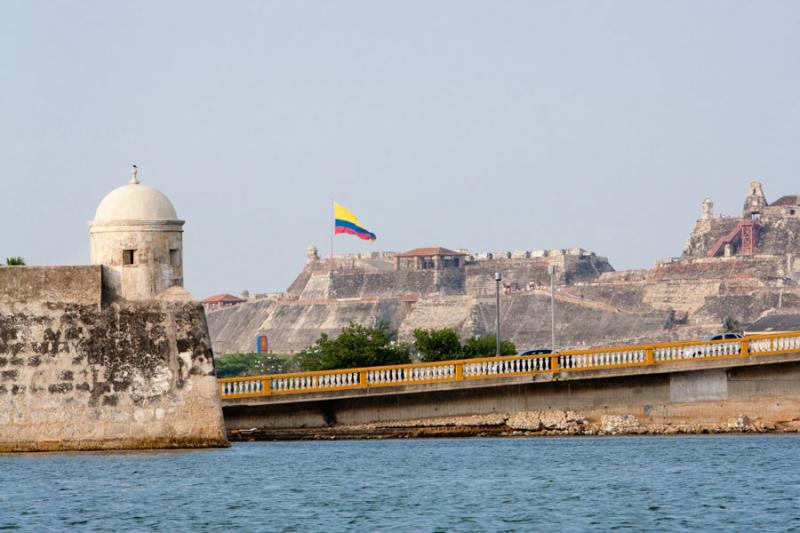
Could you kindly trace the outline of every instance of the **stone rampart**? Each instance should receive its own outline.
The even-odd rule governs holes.
[[[202,307],[197,303],[159,302],[120,302],[101,307],[101,275],[99,266],[87,267],[22,267],[0,268],[0,451],[35,451],[226,446],[209,336]]]
[[[647,276],[648,281],[683,281],[696,282],[700,280],[708,281],[719,280],[727,280],[739,278],[765,279],[782,277],[786,258],[778,256],[758,256],[754,257],[704,258],[660,262]]]
[[[505,258],[477,261],[466,266],[466,293],[470,295],[481,295],[494,294],[495,290],[494,272],[498,271],[502,273],[504,286],[509,287],[515,290],[535,286],[550,286],[549,266],[556,266],[555,281],[558,285],[592,282],[597,280],[602,274],[615,271],[606,259],[592,254],[574,254],[567,255],[533,256],[526,258]]]
[[[368,296],[374,296],[393,297],[406,294],[465,294],[465,268],[450,268],[448,269],[411,270],[380,272],[371,272],[362,270],[350,271],[334,271],[330,277],[329,298],[348,298]]]
[[[270,351],[278,353],[293,353],[314,344],[322,332],[334,336],[351,321],[371,327],[384,320],[397,330],[413,304],[401,298],[365,298],[348,301],[323,300],[274,302],[270,301],[257,301],[215,311],[208,314],[208,325],[216,354],[254,351],[257,336],[267,335]]]
[[[0,266],[0,306],[30,305],[35,302],[55,302],[85,306],[101,306],[102,277],[100,265],[39,267],[34,266],[18,267]]]

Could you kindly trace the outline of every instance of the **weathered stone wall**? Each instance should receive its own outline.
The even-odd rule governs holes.
[[[100,306],[102,283],[101,265],[83,266],[39,267],[35,266],[15,267],[0,266],[0,304],[6,307],[25,306],[33,305],[34,302],[56,302],[86,306]]]
[[[410,306],[408,311],[399,325],[398,334],[400,340],[413,342],[413,330],[418,329],[425,329],[454,328],[465,337],[469,335],[472,325],[473,310],[477,299],[471,296],[442,296],[422,299]]]
[[[342,328],[352,322],[372,327],[383,321],[387,322],[393,329],[397,329],[407,313],[409,305],[397,299],[380,299],[382,300],[345,303],[340,304],[282,305],[276,306],[255,333],[259,335],[267,335],[273,350],[279,353],[299,350],[313,344],[322,333],[336,336]]]
[[[566,255],[530,258],[505,258],[477,261],[466,266],[467,281],[466,292],[471,295],[481,295],[494,294],[495,290],[494,272],[502,272],[504,286],[523,288],[530,283],[540,286],[549,286],[550,282],[549,265],[556,265],[555,280],[558,285],[597,281],[602,274],[615,271],[606,258],[588,255]]]
[[[226,444],[209,337],[202,307],[195,303],[155,302],[120,302],[101,308],[101,271],[99,266],[38,268],[28,267],[0,268],[0,451],[23,451],[221,446]]]
[[[369,296],[379,296],[390,297],[411,294],[427,295],[432,294],[465,294],[465,268],[449,268],[440,270],[433,269],[416,271],[410,270],[379,272],[362,270],[348,271],[334,271],[330,277],[330,298],[349,298]]]
[[[676,332],[669,329],[668,314],[662,311],[651,311],[644,313],[624,313],[600,307],[590,307],[577,302],[558,299],[555,304],[556,326],[556,343],[559,348],[575,348],[616,344],[622,342],[635,342],[646,336],[653,341],[675,339]],[[520,350],[547,347],[551,345],[550,297],[545,294],[523,294],[506,295],[501,300],[501,337],[512,339]],[[493,335],[495,328],[495,303],[492,298],[478,299],[472,310],[470,323],[462,331],[462,337]]]
[[[315,302],[290,302],[258,301],[213,311],[208,314],[209,329],[216,354],[255,351],[256,336],[267,335],[270,351],[278,353],[292,353],[311,345],[324,333],[335,335],[351,321],[371,327],[384,320],[396,329],[400,327],[411,305],[396,298],[335,303]]]
[[[263,331],[262,325],[267,321],[275,307],[280,304],[272,300],[260,300],[208,312],[207,318],[215,355],[240,352],[251,352],[255,351],[257,332]],[[272,339],[270,339],[270,348],[273,348]]]
[[[794,216],[782,218],[764,218],[759,225],[756,252],[762,254],[784,255],[788,253],[795,254],[800,253],[800,219]]]
[[[649,272],[647,279],[652,282],[665,281],[687,281],[691,282],[742,279],[758,279],[763,280],[782,277],[786,262],[784,257],[767,255],[767,256],[718,258],[703,258],[666,262],[661,262]]]

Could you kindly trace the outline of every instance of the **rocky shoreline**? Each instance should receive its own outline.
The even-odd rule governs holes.
[[[508,414],[497,414],[430,418],[395,422],[304,428],[260,428],[229,430],[228,437],[232,441],[365,439],[408,438],[554,436],[670,435],[685,434],[764,433],[800,433],[800,418],[783,421],[770,421],[741,415],[719,423],[657,423],[629,415],[604,415],[597,419],[591,419],[573,411],[552,410],[548,411],[525,411]]]

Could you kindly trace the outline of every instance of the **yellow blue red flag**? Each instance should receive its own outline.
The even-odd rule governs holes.
[[[376,235],[368,230],[362,225],[354,214],[339,204],[334,201],[335,234],[349,234],[354,235],[364,240],[372,241],[376,240]]]

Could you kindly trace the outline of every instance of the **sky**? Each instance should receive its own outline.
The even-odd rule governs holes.
[[[378,239],[373,245],[346,235],[335,237],[336,252],[401,251],[420,246],[467,248],[474,252],[582,247],[608,257],[616,270],[652,267],[657,259],[679,255],[706,196],[713,198],[718,212],[739,216],[750,180],[761,179],[768,201],[800,190],[800,2],[620,1],[282,1],[1,1],[0,19],[0,256],[23,256],[29,264],[88,264],[88,223],[103,195],[128,182],[131,163],[138,164],[140,181],[164,191],[185,221],[185,286],[198,298],[220,293],[284,291],[304,265],[306,246],[314,243],[323,255],[330,253],[331,199],[349,208]]]

